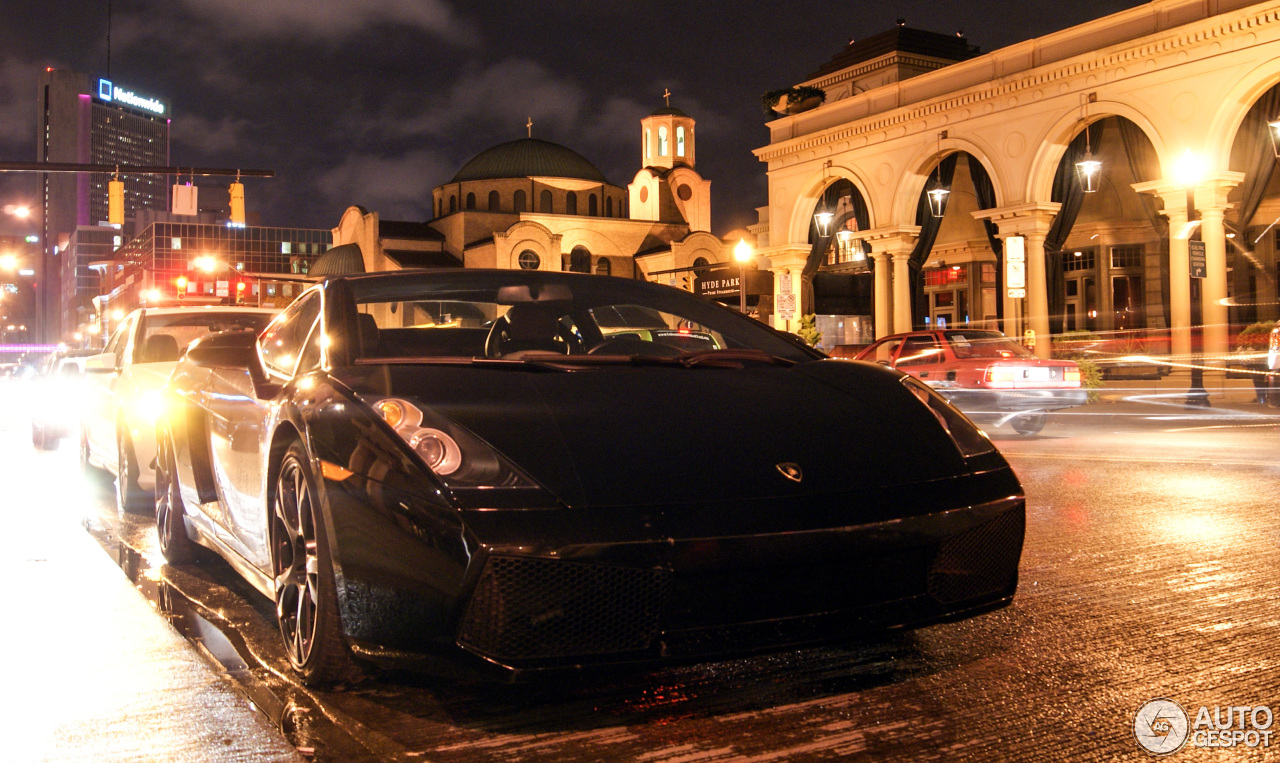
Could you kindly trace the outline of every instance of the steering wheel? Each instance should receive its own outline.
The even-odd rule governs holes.
[[[510,324],[505,315],[494,320],[485,341],[484,350],[484,358],[497,358],[502,356],[502,346],[508,339],[507,334]]]
[[[505,315],[494,320],[487,335],[484,347],[484,358],[500,358],[510,353],[507,344],[511,341],[510,334],[510,323]],[[582,354],[582,340],[561,322],[556,326],[556,337],[563,341],[564,348],[561,352],[565,354]]]
[[[669,345],[646,341],[634,335],[625,335],[615,338],[607,339],[589,350],[587,354],[594,355],[635,355],[653,357],[677,357],[683,354],[683,350]]]

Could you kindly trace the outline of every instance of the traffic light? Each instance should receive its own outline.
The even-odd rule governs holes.
[[[244,303],[244,297],[246,286],[244,280],[236,283],[236,292],[235,303],[239,305]]]
[[[124,221],[124,183],[116,177],[112,180],[108,182],[108,222],[113,225],[122,226]]]
[[[235,225],[243,226],[246,220],[244,194],[244,186],[237,181],[229,186],[230,200],[230,222]]]
[[[177,297],[178,301],[184,301],[187,290],[188,280],[185,276],[178,276],[174,282],[176,287]]]

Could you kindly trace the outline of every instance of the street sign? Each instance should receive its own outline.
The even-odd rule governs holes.
[[[1191,278],[1205,278],[1207,272],[1205,246],[1205,242],[1197,240],[1190,240],[1188,244],[1189,265]]]
[[[796,312],[796,294],[789,292],[785,293],[781,293],[776,296],[775,305],[778,317],[784,320],[792,320]]]
[[[220,297],[225,297],[229,296],[229,282],[224,280],[220,280],[216,282],[215,296]]]
[[[1005,273],[1005,283],[1011,298],[1017,298],[1024,297],[1026,284],[1025,271],[1025,239],[1021,236],[1010,236],[1005,239],[1004,250],[1006,272]],[[1015,295],[1015,291],[1023,292]]]
[[[779,294],[788,294],[792,293],[792,275],[789,273],[779,274]]]
[[[1011,288],[1007,290],[1009,298],[1013,298],[1020,299],[1026,297],[1026,288]]]

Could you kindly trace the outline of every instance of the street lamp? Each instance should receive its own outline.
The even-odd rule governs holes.
[[[746,264],[753,258],[753,250],[752,246],[746,243],[745,239],[741,239],[734,248],[734,257],[738,261],[740,270],[739,288],[740,304],[740,313],[747,314],[746,303]]]

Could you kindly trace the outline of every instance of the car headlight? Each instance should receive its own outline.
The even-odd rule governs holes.
[[[903,376],[900,382],[927,407],[950,437],[964,458],[994,451],[995,447],[986,434],[928,385],[911,376]]]
[[[370,405],[405,442],[418,458],[450,488],[480,487],[532,487],[536,484],[517,469],[491,447],[464,429],[426,409],[404,399],[387,397],[371,401]]]
[[[163,416],[165,409],[165,404],[162,392],[158,390],[147,390],[138,395],[133,402],[133,413],[136,422],[148,425],[153,425]]]

